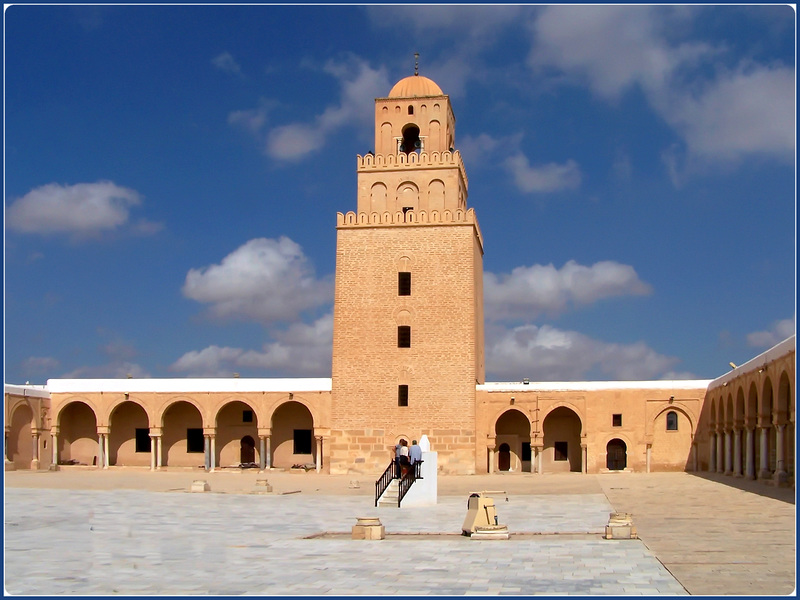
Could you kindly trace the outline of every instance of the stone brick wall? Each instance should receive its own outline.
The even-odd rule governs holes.
[[[476,282],[477,248],[477,226],[468,222],[437,225],[339,226],[337,241],[337,269],[334,316],[332,433],[336,443],[331,445],[331,472],[378,471],[387,465],[396,440],[404,436],[410,441],[426,433],[437,453],[443,472],[474,469],[474,430],[476,366],[479,362],[476,331]],[[408,271],[412,273],[411,296],[398,296],[398,271]],[[397,348],[397,324],[411,325],[411,348]],[[409,386],[408,406],[398,406],[398,388],[402,384]]]

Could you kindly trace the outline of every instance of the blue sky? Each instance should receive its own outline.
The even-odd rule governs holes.
[[[475,208],[484,237],[487,381],[540,381],[714,378],[795,333],[796,274],[795,107],[795,13],[787,6],[109,6],[29,5],[5,10],[5,381],[40,383],[52,377],[330,376],[336,213],[356,209],[356,157],[373,149],[373,98],[386,96],[396,81],[413,73],[415,52],[420,52],[420,73],[433,79],[450,96],[456,117],[456,145],[464,157],[470,184],[468,205]]]

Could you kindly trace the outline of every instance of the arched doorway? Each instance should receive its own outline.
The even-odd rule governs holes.
[[[189,402],[185,401],[176,401],[167,408],[163,416],[162,437],[162,466],[203,467],[205,462],[204,447],[203,421],[199,409]]]
[[[496,443],[498,448],[497,469],[501,471],[531,472],[531,466],[530,433],[531,427],[530,422],[526,415],[517,409],[511,409],[504,412],[497,420],[495,426]],[[508,459],[507,466],[503,467],[500,461]],[[502,453],[505,446],[507,454]]]
[[[64,407],[58,417],[59,422],[58,453],[59,464],[70,464],[97,465],[99,446],[96,417],[92,408],[82,401],[73,401]]]
[[[511,460],[511,456],[509,444],[505,443],[500,445],[498,452],[498,471],[509,471],[510,467]]]
[[[581,421],[577,414],[568,407],[558,407],[548,413],[543,422],[544,447],[542,460],[543,464],[543,472],[581,472],[582,468],[581,443]]]
[[[248,403],[236,400],[228,403],[221,408],[217,414],[216,421],[216,453],[215,464],[224,467],[236,467],[245,462],[249,463],[258,462],[259,451],[255,449],[255,442],[252,456],[247,460],[242,459],[242,439],[249,438],[254,441],[258,439],[258,420],[255,411]]]
[[[248,464],[255,463],[255,440],[249,435],[243,437],[240,441],[240,464]]]
[[[606,465],[609,470],[624,470],[627,465],[627,447],[624,441],[616,438],[608,442],[606,451],[607,453],[607,458]]]
[[[316,444],[313,434],[313,418],[308,408],[300,402],[294,401],[289,401],[278,407],[273,415],[271,425],[272,435],[271,439],[272,461],[272,466],[279,468],[290,468],[296,464],[307,464],[315,462]]]
[[[122,403],[115,408],[110,419],[109,448],[109,465],[146,466],[150,464],[150,449],[149,424],[147,414],[142,406],[132,401]]]
[[[33,457],[32,434],[33,413],[31,408],[26,404],[22,404],[14,409],[11,421],[11,427],[7,442],[6,455],[9,460],[14,463],[15,469],[30,469]]]

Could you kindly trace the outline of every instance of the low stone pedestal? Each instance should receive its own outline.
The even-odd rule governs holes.
[[[268,480],[264,478],[256,480],[255,487],[253,493],[260,494],[267,494],[273,492],[273,488],[271,484],[269,484]]]
[[[490,526],[479,526],[475,528],[475,532],[471,534],[470,538],[473,540],[509,540],[509,532],[506,525],[497,525],[493,526],[489,525]]]
[[[203,480],[196,480],[192,482],[190,489],[191,492],[205,492],[210,491],[210,486],[207,481]]]
[[[357,518],[357,524],[352,527],[351,539],[376,540],[380,540],[385,539],[385,528],[377,517],[364,517],[360,518]]]
[[[637,533],[632,521],[632,514],[628,513],[610,513],[608,525],[605,528],[604,539],[638,539]]]

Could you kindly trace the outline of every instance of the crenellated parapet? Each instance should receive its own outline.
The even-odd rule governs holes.
[[[357,155],[357,171],[361,173],[376,170],[403,170],[445,168],[459,168],[465,184],[469,184],[461,155],[457,149],[452,152],[427,152],[404,154],[406,153],[392,154],[368,154],[364,156]]]
[[[419,226],[456,225],[473,224],[482,248],[483,242],[474,208],[470,208],[466,210],[422,211],[393,212],[371,213],[350,211],[346,213],[337,212],[337,228],[346,228],[367,226],[371,227],[380,226]]]

